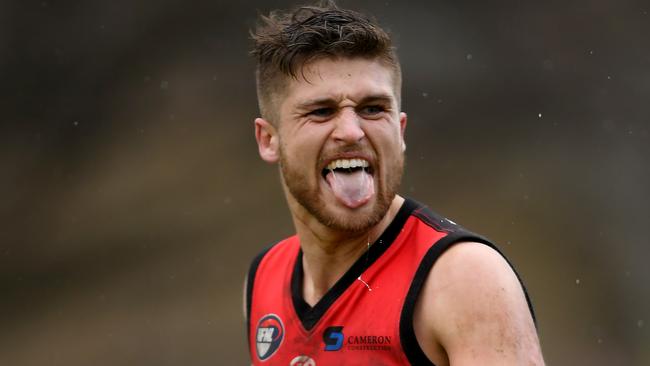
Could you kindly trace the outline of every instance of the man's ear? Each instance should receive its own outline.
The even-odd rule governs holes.
[[[263,160],[269,163],[276,163],[279,159],[279,137],[275,128],[270,122],[262,118],[256,118],[254,122],[255,126],[255,135],[260,156]]]
[[[404,151],[406,150],[405,137],[405,131],[407,123],[407,114],[403,112],[400,112],[400,121],[399,119],[400,127],[400,131],[402,142],[402,150]]]

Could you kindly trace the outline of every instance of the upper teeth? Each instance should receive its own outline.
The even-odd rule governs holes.
[[[353,168],[365,168],[369,167],[369,162],[364,159],[340,159],[332,161],[328,164],[327,169],[332,170],[338,168],[342,168],[346,169]]]

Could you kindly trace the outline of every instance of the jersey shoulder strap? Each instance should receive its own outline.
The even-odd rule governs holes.
[[[261,262],[267,253],[274,247],[282,241],[278,241],[268,246],[255,256],[250,265],[246,279],[246,324],[247,332],[250,333],[250,321],[252,305],[252,301],[254,285],[256,274],[259,266]],[[247,339],[250,339],[250,334],[248,334]]]
[[[416,302],[431,269],[439,257],[448,249],[455,244],[462,242],[478,242],[489,246],[501,255],[509,265],[515,274],[523,290],[533,320],[536,324],[535,313],[526,288],[518,273],[512,264],[496,245],[486,238],[470,231],[452,221],[437,214],[421,204],[413,213],[421,222],[440,232],[444,232],[448,234],[432,244],[422,259],[416,271],[406,297],[400,318],[400,338],[405,353],[411,364],[416,365],[433,365],[418,344],[413,327],[413,318]]]

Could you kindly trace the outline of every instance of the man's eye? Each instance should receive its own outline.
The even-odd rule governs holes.
[[[313,110],[308,114],[315,117],[320,117],[322,118],[331,116],[334,112],[333,108],[320,108]]]
[[[361,113],[365,115],[376,115],[385,111],[385,110],[382,106],[378,105],[368,105],[370,106],[365,106],[361,109]]]

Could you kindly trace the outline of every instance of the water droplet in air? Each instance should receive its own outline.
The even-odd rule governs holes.
[[[637,326],[638,328],[642,328],[644,325],[644,321],[642,320],[638,320],[637,322]]]
[[[579,285],[581,281],[579,280],[581,279],[576,279],[575,281],[576,285]]]
[[[471,54],[467,54],[466,56],[466,60],[470,61],[471,60],[473,59],[473,55]]]

